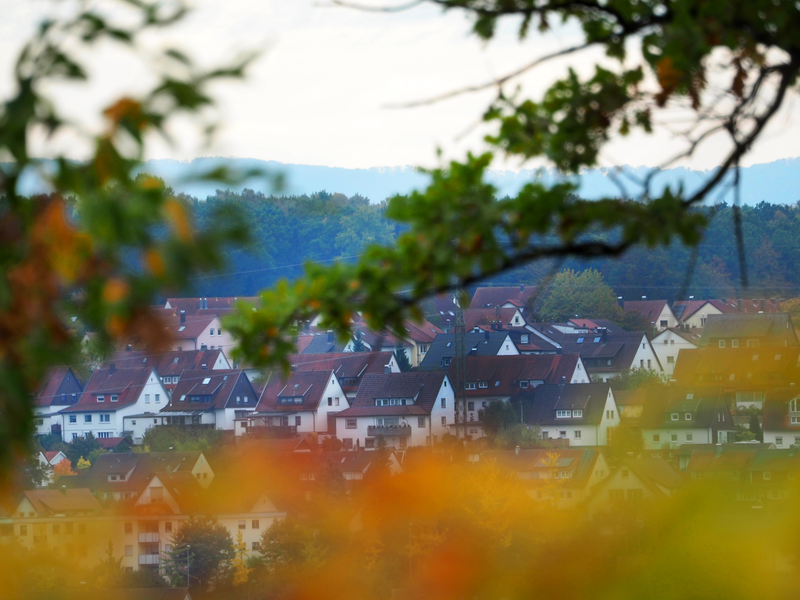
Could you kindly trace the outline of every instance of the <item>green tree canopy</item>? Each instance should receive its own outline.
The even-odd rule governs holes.
[[[207,590],[212,588],[227,576],[235,553],[233,540],[227,528],[212,518],[193,516],[182,523],[172,537],[172,549],[165,553],[164,575],[172,586],[187,586],[187,578],[191,587]]]
[[[620,312],[616,294],[604,281],[600,272],[593,269],[588,269],[579,273],[570,269],[559,272],[541,295],[540,305],[534,308],[535,312],[542,321],[555,322],[563,322],[575,317],[584,318],[613,319],[619,316]]]
[[[509,402],[501,401],[494,401],[478,411],[479,419],[483,426],[484,432],[491,440],[506,427],[519,423],[519,414]]]

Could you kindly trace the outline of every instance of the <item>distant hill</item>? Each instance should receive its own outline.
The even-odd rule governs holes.
[[[409,166],[354,169],[309,165],[285,164],[278,162],[244,158],[199,158],[189,162],[170,160],[152,160],[147,162],[142,170],[162,178],[178,191],[203,199],[214,194],[219,185],[212,182],[186,182],[192,175],[210,167],[225,165],[231,168],[245,170],[257,167],[284,174],[286,184],[281,193],[292,195],[309,194],[322,190],[342,193],[348,196],[359,194],[368,198],[373,202],[379,202],[398,193],[406,193],[425,186],[429,178]],[[742,199],[744,203],[753,205],[763,201],[780,204],[793,204],[800,200],[800,157],[751,166],[742,169]],[[525,170],[520,172],[506,171],[491,171],[489,178],[499,189],[500,195],[514,194],[527,182],[540,177],[547,182],[556,181],[556,174],[550,170],[541,171]],[[591,169],[584,173],[579,193],[586,198],[622,195],[609,169]],[[696,189],[711,173],[680,168],[663,170],[653,178],[656,193],[667,185],[676,186],[682,182],[688,191]],[[253,180],[231,191],[239,191],[246,187],[269,194],[272,190],[267,182]],[[34,176],[24,180],[23,193],[34,193],[43,188]],[[624,167],[633,179],[641,179],[650,171],[645,167]],[[616,177],[624,182],[628,192],[632,195],[637,189],[627,177]],[[733,196],[729,193],[724,199],[731,203]]]

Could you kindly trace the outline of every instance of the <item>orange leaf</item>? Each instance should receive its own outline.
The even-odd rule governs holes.
[[[128,283],[118,278],[108,280],[103,290],[103,298],[105,302],[112,304],[123,300],[128,294],[130,289]]]

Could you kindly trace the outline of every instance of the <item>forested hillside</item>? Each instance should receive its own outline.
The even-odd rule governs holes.
[[[221,192],[202,201],[189,197],[200,227],[214,227],[209,216],[217,203],[230,202],[246,212],[254,237],[254,244],[246,251],[235,251],[230,254],[227,275],[197,279],[194,293],[199,295],[228,296],[250,295],[284,277],[289,279],[300,275],[304,261],[348,260],[356,256],[370,243],[389,243],[397,234],[400,226],[385,219],[385,204],[370,204],[367,198],[323,191],[307,196],[267,196],[247,189],[241,193]],[[731,207],[722,204],[708,210],[713,217],[703,243],[697,251],[695,266],[686,294],[699,297],[768,296],[791,297],[800,292],[800,205],[777,205],[763,202],[755,206],[743,208],[744,235],[750,291],[740,292],[740,274]],[[671,247],[652,250],[637,248],[617,260],[585,261],[569,260],[558,267],[581,269],[590,266],[599,270],[618,294],[630,299],[642,296],[674,299],[683,291],[692,256],[692,249],[674,243]],[[493,279],[496,284],[536,283],[553,269],[552,263],[537,263]]]

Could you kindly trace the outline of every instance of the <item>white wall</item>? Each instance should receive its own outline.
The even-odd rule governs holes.
[[[697,346],[683,337],[673,331],[665,330],[653,339],[651,344],[660,361],[665,374],[670,378],[673,376],[679,353],[681,349],[695,349]],[[672,357],[672,362],[669,361]]]
[[[763,439],[764,443],[773,443],[777,449],[787,449],[794,445],[800,446],[800,428],[796,431],[763,431]]]
[[[710,428],[692,428],[690,429],[643,429],[644,445],[645,449],[660,449],[666,444],[675,447],[684,444],[715,444],[718,440],[713,440]],[[687,439],[687,435],[692,435],[692,440]],[[654,438],[654,436],[659,436],[658,442]],[[674,441],[672,435],[678,436]]]

